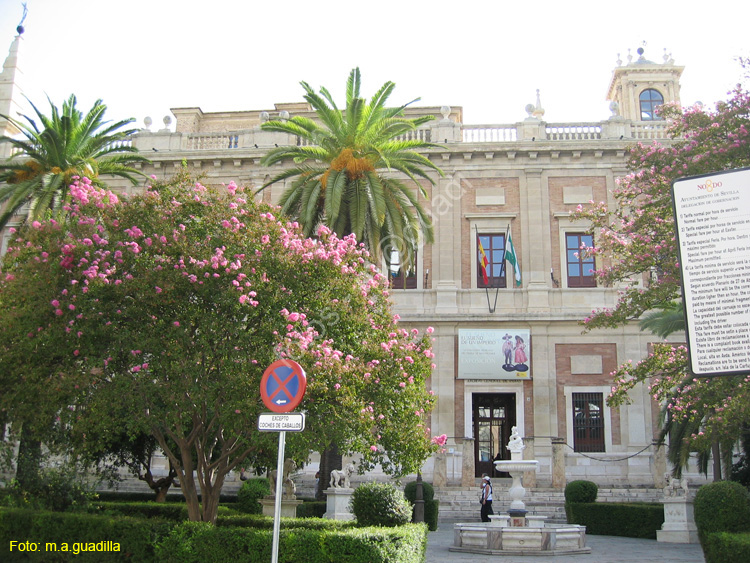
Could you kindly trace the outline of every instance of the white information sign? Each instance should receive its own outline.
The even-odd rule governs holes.
[[[289,412],[291,413],[263,413],[259,415],[258,422],[258,431],[265,431],[274,432],[283,431],[300,431],[304,430],[305,424],[305,418],[304,413]]]
[[[706,376],[750,373],[750,168],[686,178],[672,182],[672,186],[686,317],[690,368],[693,374]]]
[[[530,331],[526,329],[481,330],[477,329],[458,329],[458,379],[484,379],[507,380],[531,379],[530,372],[531,360]]]

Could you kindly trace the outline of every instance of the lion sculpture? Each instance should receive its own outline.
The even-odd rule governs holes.
[[[296,471],[297,467],[296,462],[291,459],[286,459],[283,466],[282,499],[296,499],[296,487],[290,476]],[[275,497],[276,492],[277,474],[277,470],[272,470],[269,474],[269,478],[271,490],[271,495],[269,496]]]
[[[331,470],[330,485],[333,488],[351,488],[351,484],[350,480],[352,475],[354,475],[356,468],[355,463],[352,461],[345,466],[343,470]]]

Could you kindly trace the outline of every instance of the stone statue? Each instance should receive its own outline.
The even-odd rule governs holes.
[[[666,472],[665,475],[666,486],[664,488],[664,497],[683,496],[687,497],[689,494],[689,484],[688,479],[684,477],[679,479],[672,476],[671,472]]]
[[[296,487],[290,476],[298,469],[295,461],[291,459],[286,459],[283,466],[282,499],[292,500],[296,498]],[[271,497],[275,497],[276,492],[277,474],[277,470],[274,470],[269,473],[269,477],[271,489]]]
[[[345,466],[343,470],[331,470],[330,486],[333,488],[351,488],[350,477],[355,474],[356,468],[355,463],[352,461]]]
[[[522,439],[519,435],[516,425],[511,428],[511,434],[509,442],[507,446],[508,450],[512,453],[521,453],[525,447]]]

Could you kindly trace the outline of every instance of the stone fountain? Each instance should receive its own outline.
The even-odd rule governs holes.
[[[526,494],[522,479],[524,472],[538,470],[538,460],[523,460],[522,455],[525,446],[515,427],[513,427],[510,440],[507,447],[511,454],[511,460],[499,460],[494,462],[497,470],[510,473],[513,482],[509,490],[511,504],[507,514],[490,516],[491,523],[459,523],[454,525],[454,544],[449,550],[494,555],[539,555],[585,554],[591,552],[591,548],[585,546],[585,526],[569,524],[555,524],[545,523],[545,517],[541,516],[529,515],[523,500]],[[496,493],[495,504],[498,498]]]

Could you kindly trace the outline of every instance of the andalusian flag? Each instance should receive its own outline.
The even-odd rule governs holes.
[[[487,271],[487,267],[489,263],[482,245],[480,237],[477,237],[479,257],[479,261],[483,280],[485,286],[489,286],[489,281]]]
[[[521,286],[521,272],[520,267],[515,249],[511,237],[510,232],[508,232],[508,238],[505,253],[505,259],[513,266],[515,282],[515,286]]]

